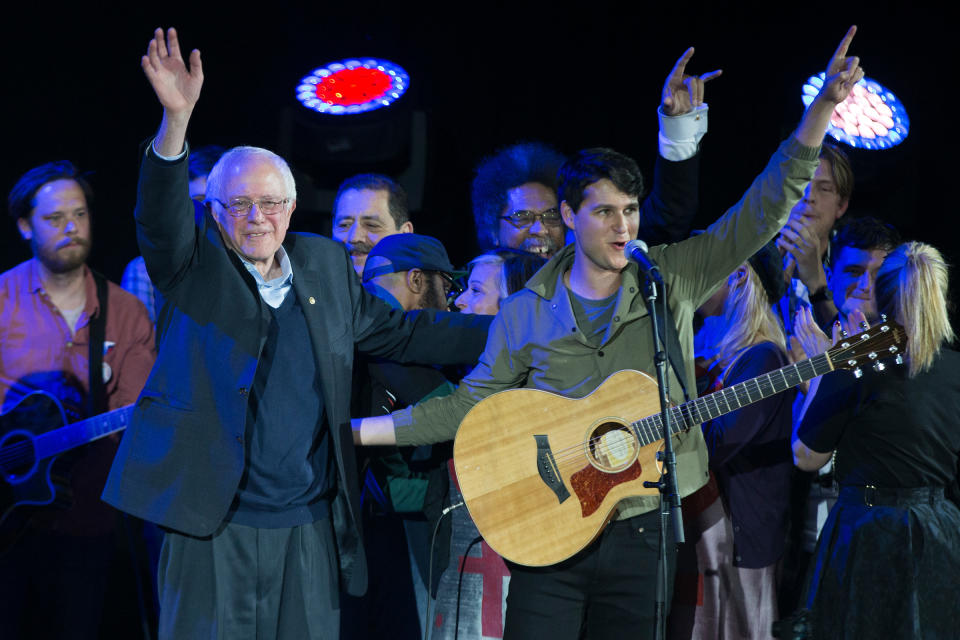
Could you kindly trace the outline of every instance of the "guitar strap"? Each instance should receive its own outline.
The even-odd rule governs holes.
[[[87,417],[94,416],[107,410],[105,387],[103,379],[103,354],[108,300],[106,279],[99,273],[91,269],[91,273],[95,281],[98,301],[98,312],[90,319],[89,326],[89,391],[87,401]]]
[[[664,304],[660,305],[660,309],[656,316],[659,333],[664,338],[668,353],[668,359],[681,386],[685,401],[689,401],[691,398],[686,385],[685,366],[672,311],[666,302],[667,298],[665,290],[661,293]],[[651,312],[649,299],[645,296],[642,297],[649,313]]]

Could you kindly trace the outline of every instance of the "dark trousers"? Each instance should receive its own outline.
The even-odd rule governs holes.
[[[589,547],[566,561],[549,567],[533,568],[510,564],[511,575],[503,640],[575,640],[585,637],[591,640],[632,638],[636,639],[653,638],[655,618],[656,573],[659,544],[659,510],[611,523]],[[667,536],[668,567],[667,607],[673,591],[676,553],[672,527],[668,525]]]
[[[245,638],[269,638],[307,640],[337,640],[339,627],[338,574],[334,536],[330,520],[325,518],[311,524],[281,529],[264,529],[228,524],[212,537],[196,538],[172,532],[166,534],[161,552],[158,581],[160,594],[160,640],[231,640]]]

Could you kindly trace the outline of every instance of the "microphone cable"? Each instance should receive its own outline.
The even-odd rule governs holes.
[[[432,594],[433,590],[432,578],[433,574],[435,550],[436,539],[440,525],[444,517],[454,510],[465,505],[464,501],[460,501],[443,509],[435,524],[431,538],[429,560],[428,579],[426,587],[427,600],[425,613],[424,626],[424,640],[430,640],[432,634],[431,613],[432,604],[434,599]],[[459,613],[459,602],[458,604],[458,615]]]

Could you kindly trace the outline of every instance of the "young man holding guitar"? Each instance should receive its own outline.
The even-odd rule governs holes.
[[[588,638],[650,637],[654,628],[654,603],[659,524],[659,496],[649,491],[618,493],[617,475],[639,467],[635,443],[627,442],[619,425],[606,429],[613,413],[651,415],[659,405],[644,401],[632,376],[616,378],[627,382],[589,415],[589,403],[568,415],[560,415],[544,401],[489,407],[480,401],[497,392],[522,387],[583,399],[615,372],[630,369],[654,373],[651,331],[639,270],[624,257],[625,243],[637,237],[641,177],[634,161],[608,149],[590,149],[575,155],[560,171],[561,212],[565,223],[574,233],[575,243],[564,248],[517,294],[504,302],[491,328],[486,349],[478,365],[453,394],[388,416],[354,421],[354,440],[362,444],[421,444],[451,439],[464,416],[476,405],[488,428],[487,442],[457,440],[454,452],[461,484],[480,467],[471,463],[469,454],[496,448],[500,458],[528,462],[533,458],[541,473],[532,485],[489,473],[491,483],[501,485],[472,503],[464,490],[471,513],[488,504],[508,529],[509,521],[537,507],[544,493],[557,515],[545,514],[541,526],[525,526],[495,545],[478,521],[478,527],[497,551],[524,564],[513,565],[504,638],[578,639],[584,629]],[[693,389],[692,314],[724,278],[778,232],[817,168],[819,148],[833,110],[862,76],[857,58],[845,55],[856,29],[850,28],[828,65],[825,87],[810,106],[796,132],[782,144],[741,200],[702,234],[680,243],[651,248],[650,256],[660,267],[685,362],[684,386],[669,371],[672,400],[682,402],[681,388]],[[674,438],[680,495],[692,493],[707,480],[706,448],[699,428],[692,428]],[[557,431],[572,422],[580,440],[589,432],[589,446],[558,447],[563,435],[538,435],[528,454],[516,451],[527,442],[501,447],[515,421],[554,421]],[[563,510],[598,519],[597,531],[584,535],[582,551],[559,538],[577,538],[576,518],[558,526]],[[578,487],[608,485],[599,503],[590,505]],[[590,450],[577,478],[563,471],[582,450]],[[674,568],[671,554],[668,569],[671,582]],[[613,524],[598,532],[609,518]],[[519,552],[509,547],[517,540]]]

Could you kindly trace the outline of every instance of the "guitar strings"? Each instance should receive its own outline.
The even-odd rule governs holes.
[[[618,451],[625,449],[632,450],[635,446],[638,451],[645,446],[640,444],[634,433],[628,433],[628,438],[634,442],[627,443],[618,443],[612,446],[605,443],[603,436],[607,434],[602,434],[580,443],[566,448],[557,450],[552,457],[557,467],[569,467],[590,459],[590,455],[587,451],[592,448],[597,454],[610,456],[615,447]],[[622,457],[620,454],[615,457]]]
[[[712,398],[716,409],[721,409],[716,396],[722,393],[725,406],[730,410],[730,401],[726,396],[732,391],[740,407],[753,403],[748,387],[737,385],[728,389],[712,393],[671,408],[671,413],[675,423],[682,424],[702,423],[704,421],[694,416],[694,411],[702,419],[704,413],[712,419],[708,398]],[[589,446],[596,446],[602,439],[602,435],[567,448],[554,451],[554,458],[558,463],[573,459],[590,458],[585,449]],[[644,421],[651,420],[651,424],[645,425],[654,429],[655,436],[660,436],[660,421],[656,420],[661,414],[655,414],[629,425],[634,431],[628,432],[630,438],[637,441],[637,447],[641,448],[658,441],[662,441],[662,438],[656,437],[647,443],[641,443],[636,431]],[[809,364],[813,367],[817,366],[814,360],[822,359],[827,354],[821,354],[804,362],[791,364],[764,375],[773,379],[778,372],[787,383],[786,376],[781,372],[792,367],[797,374],[798,365]],[[784,390],[800,383],[799,379],[797,383],[787,385]],[[835,356],[843,353],[846,349],[841,349]]]
[[[609,455],[611,448],[604,442],[602,433],[578,444],[555,451],[553,457],[557,468],[568,467],[590,461],[588,450],[592,449],[600,455]],[[701,415],[706,408],[708,415],[710,410],[706,400],[722,392],[716,392],[671,408],[672,416],[678,424],[696,423],[703,422],[692,415],[694,411]],[[636,431],[645,420],[658,418],[658,414],[628,425],[631,430],[625,430],[632,442],[627,445],[614,445],[618,447],[626,446],[632,448],[635,444],[637,451],[651,444],[662,441],[662,438],[657,438],[647,443],[642,443]],[[787,383],[783,370],[792,368],[797,374],[799,365],[808,365],[814,368],[818,365],[815,360],[831,361],[825,352],[800,363],[794,363],[767,374],[768,378],[779,372]],[[724,391],[733,391],[741,407],[753,403],[747,387],[738,390],[739,384]],[[853,350],[853,346],[837,350],[832,356],[837,360],[845,356],[846,351]],[[654,422],[648,426],[654,428],[657,436],[660,432],[660,424]],[[806,377],[801,374],[801,380],[793,384],[788,384],[783,390],[795,386]],[[730,410],[729,398],[724,397],[724,402]],[[712,402],[720,409],[715,397]],[[688,416],[684,415],[684,407]]]
[[[622,425],[625,428],[613,430],[625,433],[627,438],[635,442],[630,445],[616,445],[620,446],[635,446],[640,449],[657,442],[662,441],[658,418],[659,413],[634,422]],[[604,433],[582,442],[552,452],[555,461],[559,464],[568,460],[574,460],[578,461],[582,458],[590,458],[586,452],[589,446],[595,449],[597,446],[608,447],[603,440]],[[673,407],[674,424],[685,424],[690,421],[684,418],[678,407]],[[653,430],[652,435],[645,434],[649,441],[645,442],[645,438],[639,437],[638,431],[647,420],[651,423],[646,426]]]
[[[29,458],[29,453],[33,448],[29,441],[25,440],[10,445],[6,445],[0,448],[0,468],[6,469],[9,466],[18,466],[24,464]]]

